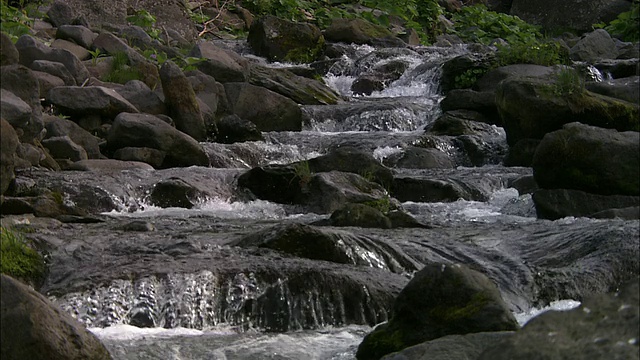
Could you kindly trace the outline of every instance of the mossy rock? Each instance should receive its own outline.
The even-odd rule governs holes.
[[[46,268],[43,256],[31,246],[29,241],[18,231],[5,227],[1,227],[0,242],[1,240],[1,259],[0,263],[1,273],[14,277],[37,288],[43,283],[46,272]]]
[[[267,57],[270,61],[283,61],[299,63],[309,63],[318,59],[323,54],[325,43],[324,38],[319,28],[312,24],[294,22],[272,16],[265,16],[252,23],[247,40],[250,45],[257,54]]]

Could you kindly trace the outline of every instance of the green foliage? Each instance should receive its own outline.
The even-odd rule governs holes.
[[[603,28],[612,35],[619,38],[624,41],[635,42],[640,41],[640,0],[634,0],[631,6],[631,10],[618,15],[617,19],[611,21],[609,25],[606,25],[602,23],[593,25],[597,28]]]
[[[91,55],[92,58],[91,59],[92,65],[95,66],[97,64],[98,58],[107,56],[105,55],[107,54],[100,52],[102,51],[98,48],[94,49],[93,51],[89,49],[88,51]]]
[[[575,95],[579,95],[585,92],[585,83],[584,79],[579,72],[572,68],[568,67],[564,67],[556,72],[556,78],[552,90],[554,95],[564,97]]]
[[[569,54],[558,42],[552,41],[545,41],[531,40],[526,42],[522,42],[506,45],[498,45],[498,50],[497,54],[498,62],[497,66],[503,66],[513,64],[533,64],[545,66],[549,66],[559,64],[570,64]]]
[[[155,28],[156,17],[151,14],[146,10],[142,9],[136,11],[125,19],[129,22],[134,25],[139,26],[144,29],[147,34],[153,38],[159,40],[159,36],[161,32],[159,29]]]
[[[454,84],[455,88],[461,89],[466,88],[471,88],[477,81],[481,77],[488,72],[488,69],[482,68],[473,68],[465,71],[461,74],[456,76]]]
[[[112,59],[111,68],[108,74],[102,80],[109,82],[124,84],[131,80],[139,80],[143,77],[139,70],[129,65],[129,60],[126,54],[122,52],[118,52],[113,54],[112,55]]]
[[[364,202],[363,204],[371,207],[376,209],[382,213],[386,215],[387,214],[394,208],[388,196],[386,196],[379,199]]]
[[[313,174],[310,169],[308,161],[300,161],[294,165],[295,178],[297,178],[300,186],[304,188],[308,185],[312,178]]]
[[[0,31],[5,32],[11,39],[15,43],[19,37],[30,32],[33,21],[27,14],[26,10],[13,7],[8,5],[7,1],[3,0],[0,6]]]
[[[542,38],[541,34],[538,27],[529,24],[517,17],[488,10],[484,5],[476,5],[472,6],[464,7],[458,12],[453,15],[452,20],[454,23],[454,33],[465,41],[489,44],[496,38],[501,38],[511,45],[522,43],[532,43]]]
[[[30,247],[28,241],[24,238],[22,234],[6,227],[0,227],[0,271],[3,273],[32,284],[40,283],[43,279],[45,274],[45,264],[43,258],[37,251]]]

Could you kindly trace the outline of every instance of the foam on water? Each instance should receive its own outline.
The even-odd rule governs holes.
[[[135,326],[123,324],[119,324],[103,328],[97,327],[91,327],[87,329],[102,340],[114,340],[118,341],[129,340],[134,340],[146,338],[161,338],[181,336],[196,336],[203,335],[205,332],[201,330],[180,327],[169,329],[156,327],[148,328],[140,328]]]
[[[533,308],[525,312],[521,313],[515,313],[514,315],[520,326],[523,326],[529,321],[533,318],[543,313],[551,310],[560,311],[565,311],[573,309],[581,305],[580,301],[570,300],[558,300],[550,303],[550,305],[543,308]]]

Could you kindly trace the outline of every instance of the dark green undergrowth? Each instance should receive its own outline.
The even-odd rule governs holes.
[[[619,38],[624,41],[635,42],[640,41],[640,0],[634,0],[631,5],[631,10],[619,14],[617,18],[609,23],[608,25],[603,23],[595,24],[594,27],[599,28],[603,28],[613,36]]]
[[[36,250],[31,247],[30,243],[19,231],[5,227],[0,227],[0,239],[1,243],[0,254],[0,272],[33,285],[41,284],[44,278],[46,269],[44,259]]]

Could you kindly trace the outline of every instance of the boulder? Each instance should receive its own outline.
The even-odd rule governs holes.
[[[0,191],[0,195],[4,194],[15,177],[14,171],[15,159],[15,153],[20,142],[14,129],[4,118],[0,118]]]
[[[600,219],[613,219],[636,220],[640,220],[640,206],[632,206],[630,207],[609,209],[597,212],[589,215],[589,217]]]
[[[615,42],[606,30],[602,29],[597,29],[594,31],[587,34],[575,45],[571,48],[569,53],[572,60],[593,63],[605,59],[615,59],[617,56],[617,50]]]
[[[0,66],[11,65],[19,63],[19,53],[16,48],[11,39],[6,33],[0,31]]]
[[[197,101],[195,93],[189,81],[180,68],[170,60],[167,60],[160,69],[160,78],[162,82],[162,87],[165,98],[165,102],[172,118],[174,119],[177,129],[189,135],[199,141],[204,141],[208,136],[207,128]]]
[[[42,43],[29,35],[22,35],[15,44],[20,54],[20,64],[30,67],[33,62],[37,60],[45,60],[62,63],[75,80],[76,84],[82,84],[90,75],[88,71],[81,61],[72,53],[67,50],[61,49],[51,48]]]
[[[54,27],[59,27],[65,25],[71,25],[76,17],[76,15],[73,9],[66,1],[56,0],[50,7],[47,13],[47,17]]]
[[[460,87],[459,80],[456,80],[460,75],[468,71],[486,72],[493,67],[494,60],[493,55],[481,53],[467,53],[446,61],[442,67],[441,89],[446,94],[450,91]]]
[[[245,83],[225,83],[224,86],[231,111],[239,117],[250,121],[255,124],[260,131],[300,131],[302,128],[302,113],[298,105],[290,99],[265,88]]]
[[[9,91],[21,99],[31,107],[31,116],[28,123],[15,129],[22,132],[19,136],[22,142],[30,142],[35,139],[41,139],[43,127],[42,114],[42,108],[40,103],[39,84],[33,72],[29,69],[21,65],[9,65],[0,67],[1,88]]]
[[[192,70],[185,73],[191,85],[191,86],[197,97],[201,102],[208,106],[213,114],[220,113],[224,113],[228,111],[228,106],[224,87],[221,83],[217,82],[215,78],[198,70]]]
[[[12,93],[13,92],[4,89],[0,89],[0,116],[15,128],[23,128],[29,123],[32,114],[32,110],[30,106],[20,98]]]
[[[330,25],[323,33],[324,37],[327,41],[334,42],[339,42],[372,45],[378,47],[404,47],[407,45],[402,40],[394,36],[392,32],[382,26],[371,23],[363,19],[357,18],[353,19],[341,18],[335,18]]]
[[[593,24],[604,22],[608,23],[613,20],[621,13],[630,10],[630,2],[625,0],[569,0],[560,2],[552,0],[539,0],[535,1],[525,0],[513,0],[510,13],[529,23],[542,26],[543,30],[550,32],[573,30],[579,32],[591,31]]]
[[[640,75],[640,61],[637,57],[633,59],[613,60],[608,59],[600,61],[594,64],[594,65],[601,73],[609,75],[614,79],[636,76]]]
[[[56,33],[56,38],[59,39],[69,40],[87,49],[91,49],[93,46],[93,42],[97,35],[87,28],[83,26],[79,25],[63,25],[58,27]]]
[[[518,359],[526,360],[541,359],[555,360],[566,359],[638,359],[638,349],[637,340],[640,334],[639,309],[639,281],[637,277],[632,281],[622,284],[617,294],[602,294],[589,297],[577,308],[566,311],[548,311],[532,319],[519,331],[482,353],[478,360],[495,360]]]
[[[499,332],[487,332],[473,333],[462,335],[448,335],[440,338],[415,345],[394,353],[383,356],[380,360],[472,360],[476,360],[481,354],[485,350],[492,347],[510,337],[515,333],[511,331],[503,331]]]
[[[115,118],[119,114],[124,112],[129,113],[138,113],[138,109],[133,105],[112,89],[100,86],[88,86],[84,87],[76,86],[66,86],[54,88],[48,94],[47,100],[56,105],[62,113],[71,115],[80,116],[95,114],[111,119]]]
[[[174,128],[165,122],[149,114],[140,114],[122,113],[115,118],[107,136],[107,147],[113,151],[127,147],[146,147],[164,151],[166,155],[162,164],[163,168],[181,166],[209,166],[209,161],[206,152],[196,140]]]
[[[434,263],[426,266],[416,274],[400,293],[394,302],[392,316],[387,323],[379,326],[366,336],[358,348],[355,358],[371,360],[378,359],[385,355],[425,341],[436,339],[448,335],[498,331],[511,331],[519,328],[515,318],[502,299],[499,290],[491,280],[483,274],[459,264],[450,264]]]
[[[630,76],[632,77],[627,77],[597,82],[590,82],[586,84],[586,89],[592,92],[619,99],[638,104],[640,101],[640,76]]]
[[[494,136],[498,133],[495,128],[487,124],[488,119],[478,112],[471,110],[455,110],[451,111],[448,111],[439,117],[431,124],[426,127],[426,132],[437,135],[459,136],[464,135]]]
[[[217,142],[228,144],[237,142],[254,141],[259,141],[263,140],[262,133],[257,128],[255,124],[247,120],[242,119],[234,114],[225,116],[219,119],[217,123],[218,133],[216,139]]]
[[[100,49],[104,53],[112,55],[119,53],[125,54],[129,62],[129,64],[134,66],[139,63],[147,61],[144,57],[133,48],[129,46],[126,42],[113,34],[108,32],[102,32],[93,40],[93,45],[96,49]]]
[[[308,160],[308,165],[311,173],[333,171],[348,172],[358,174],[366,178],[383,186],[389,186],[393,181],[393,171],[383,165],[369,153],[365,152],[353,147],[344,146],[335,149],[324,155],[314,158]]]
[[[70,41],[61,39],[57,39],[52,42],[50,46],[51,48],[62,49],[66,50],[72,53],[80,60],[88,60],[91,56],[90,52],[85,48]]]
[[[125,161],[109,159],[89,159],[74,162],[69,166],[68,170],[85,171],[104,173],[118,173],[124,170],[154,170],[153,167],[145,163],[136,161]],[[111,204],[113,209],[117,208],[117,205]],[[87,196],[87,194],[82,194],[82,196]],[[99,212],[99,209],[93,209]],[[96,189],[89,189],[94,191]],[[104,201],[100,199],[97,201]],[[106,195],[109,196],[108,192]]]
[[[157,93],[151,90],[147,84],[139,80],[130,80],[123,86],[113,89],[142,113],[146,113],[154,115],[163,114],[167,113],[167,108],[164,102],[160,98]]]
[[[194,187],[183,180],[178,178],[170,178],[156,183],[150,193],[150,200],[152,205],[158,206],[163,208],[176,207],[191,209],[204,197],[204,194]]]
[[[440,107],[443,112],[462,110],[474,111],[479,113],[485,118],[480,121],[501,126],[502,123],[498,113],[495,101],[495,91],[477,91],[470,89],[455,89],[448,92],[446,97],[440,102]]]
[[[507,137],[508,144],[513,145],[522,139],[541,139],[545,134],[560,129],[564,124],[575,122],[622,131],[632,130],[636,131],[640,130],[638,105],[631,103],[586,91],[566,96],[559,96],[554,93],[555,79],[548,80],[540,78],[509,78],[499,84],[496,94],[496,101]]]
[[[250,67],[248,82],[254,85],[263,87],[287,97],[299,104],[308,105],[325,105],[336,104],[339,100],[339,96],[336,92],[320,81],[313,79],[297,75],[287,69],[271,68],[266,67],[253,63]]]
[[[532,165],[536,181],[542,189],[572,189],[604,195],[629,195],[636,196],[640,195],[640,134],[635,131],[620,132],[577,123],[566,124],[562,129],[547,134],[538,146],[534,156]]]
[[[317,26],[307,23],[299,22],[295,22],[269,15],[267,15],[252,22],[247,39],[249,44],[257,55],[263,56],[272,61],[303,63],[309,63],[315,61],[322,55],[324,48],[324,38],[320,30]]]
[[[65,86],[65,81],[58,77],[45,72],[37,71],[33,71],[33,74],[37,81],[39,85],[39,98],[47,98],[49,91],[53,88],[61,86]]]
[[[535,191],[532,196],[538,218],[554,220],[570,216],[577,217],[600,217],[595,215],[608,210],[621,209],[640,206],[640,197],[636,196],[622,195],[604,195],[589,193],[583,191],[570,189],[541,189]]]
[[[59,62],[50,61],[46,60],[36,60],[31,63],[30,68],[35,71],[38,71],[47,73],[57,77],[63,80],[65,86],[73,86],[77,85],[75,79],[63,64]]]
[[[55,218],[64,215],[77,215],[81,214],[73,208],[65,205],[61,194],[48,191],[44,192],[46,193],[35,196],[9,197],[6,196],[0,207],[0,212],[4,215],[15,215],[32,214],[37,217],[42,217]]]
[[[213,77],[218,81],[222,83],[231,82],[242,82],[247,81],[248,75],[248,61],[233,51],[219,47],[210,42],[200,42],[190,51],[189,56],[199,58],[205,58],[207,61],[201,61],[196,65],[198,69],[204,73]]]
[[[452,202],[459,199],[470,200],[476,200],[481,201],[484,197],[475,196],[461,185],[453,181],[410,176],[399,176],[394,179],[390,192],[392,196],[402,202],[410,201],[417,202]]]
[[[330,219],[330,225],[339,227],[350,226],[366,228],[377,228],[388,229],[392,228],[392,224],[389,218],[386,217],[382,211],[366,204],[347,204],[332,213]]]
[[[533,160],[534,155],[538,145],[540,144],[541,139],[521,139],[516,143],[509,147],[508,153],[504,161],[504,166],[516,166],[531,167]]]
[[[167,152],[151,148],[145,147],[125,147],[119,149],[114,152],[113,157],[115,159],[125,161],[131,161],[147,163],[155,168],[160,168],[163,162]]]
[[[454,163],[447,153],[434,148],[424,148],[411,146],[398,153],[393,154],[383,160],[385,165],[397,168],[416,169],[441,168],[455,168]]]
[[[295,224],[280,224],[245,236],[233,242],[232,245],[247,248],[255,247],[271,249],[293,256],[315,260],[322,260],[337,263],[380,268],[397,273],[401,273],[409,269],[414,269],[418,265],[394,246],[380,243],[370,238],[339,230],[330,230],[308,225],[293,223]],[[368,256],[375,253],[377,256]]]
[[[489,70],[486,74],[479,78],[474,87],[479,91],[484,92],[495,92],[500,82],[508,78],[515,77],[528,77],[545,78],[550,76],[554,73],[555,69],[550,67],[532,64],[515,64],[511,65],[508,65]]]
[[[320,213],[330,213],[338,209],[348,203],[361,203],[370,204],[388,209],[393,207],[385,189],[376,183],[371,182],[359,175],[353,173],[336,171],[321,172],[311,176],[308,184],[302,184],[302,199],[301,203],[307,206],[310,211]]]
[[[98,339],[75,319],[52,304],[47,298],[14,279],[2,273],[1,278],[1,315],[2,323],[10,326],[2,326],[1,337],[3,345],[0,353],[3,359],[89,359],[104,360],[111,359],[110,354]]]
[[[74,162],[87,159],[87,153],[82,147],[71,140],[70,136],[64,135],[66,136],[55,136],[42,140],[42,144],[49,152],[54,159],[68,159]]]

